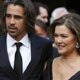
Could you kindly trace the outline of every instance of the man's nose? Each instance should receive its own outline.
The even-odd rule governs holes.
[[[48,21],[47,17],[45,20],[45,23],[49,22]]]
[[[15,24],[15,20],[16,19],[12,18],[11,17],[10,24]]]

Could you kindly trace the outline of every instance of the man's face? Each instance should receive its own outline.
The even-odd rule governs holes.
[[[41,7],[39,9],[40,14],[37,16],[37,19],[39,19],[45,23],[48,23],[48,12],[45,8]]]
[[[23,37],[24,37],[25,33],[26,35],[26,30],[24,24],[24,8],[22,6],[11,4],[9,4],[6,11],[6,20],[5,18],[6,23],[6,27],[8,32],[10,36],[14,38],[14,39],[18,41],[19,40]]]

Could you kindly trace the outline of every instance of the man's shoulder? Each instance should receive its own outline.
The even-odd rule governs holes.
[[[36,41],[37,44],[37,42],[40,43],[44,44],[48,43],[52,44],[52,40],[40,37],[41,36],[35,35],[30,38],[35,41]]]
[[[6,37],[0,35],[0,51],[5,48],[6,42]]]
[[[0,36],[0,43],[4,42],[6,39],[6,37],[1,35]]]

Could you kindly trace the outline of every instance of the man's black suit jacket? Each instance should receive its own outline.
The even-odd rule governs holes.
[[[24,73],[22,75],[20,79],[21,80],[41,80],[41,78],[40,78],[42,74],[43,68],[45,62],[49,57],[51,53],[52,45],[52,44],[49,40],[41,38],[42,37],[36,36],[30,36],[29,39],[30,37],[31,45],[31,61]],[[10,64],[7,51],[6,38],[7,37],[4,37],[0,36],[0,80],[18,80],[17,77],[16,73],[15,73]]]

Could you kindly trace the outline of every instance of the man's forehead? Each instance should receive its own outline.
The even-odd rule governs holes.
[[[41,6],[39,7],[39,11],[43,10],[47,11],[47,9]]]
[[[14,8],[17,7],[25,9],[24,8],[22,5],[10,3],[9,5],[8,3],[7,9],[9,6],[13,6]]]
[[[40,7],[39,10],[40,14],[48,15],[48,13],[47,9],[46,9],[42,7]]]
[[[11,4],[9,4],[7,8],[6,13],[9,14],[19,15],[23,15],[24,13],[24,8],[22,6]]]

